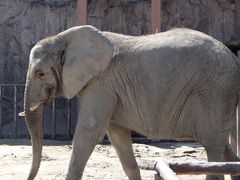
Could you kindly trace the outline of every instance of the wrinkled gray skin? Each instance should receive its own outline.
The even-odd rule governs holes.
[[[186,29],[175,29],[165,32],[152,35],[137,37],[128,36],[107,32],[102,32],[90,26],[80,26],[72,28],[57,35],[38,42],[31,51],[25,94],[24,110],[33,145],[33,153],[32,168],[28,179],[34,179],[39,168],[42,146],[42,110],[44,103],[59,95],[71,98],[77,94],[81,101],[77,124],[73,142],[73,150],[66,179],[71,180],[77,180],[81,179],[84,168],[88,159],[97,143],[102,140],[104,134],[107,133],[118,154],[124,170],[130,180],[141,180],[140,172],[133,153],[129,131],[133,130],[150,138],[161,139],[194,139],[205,147],[209,161],[240,161],[232,151],[228,143],[228,139],[235,115],[239,93],[240,70],[235,56],[220,42],[202,33]],[[223,176],[208,176],[207,179],[223,179]],[[30,108],[36,105],[40,105],[36,109]]]

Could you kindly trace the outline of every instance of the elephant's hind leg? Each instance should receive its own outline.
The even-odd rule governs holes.
[[[131,131],[128,129],[118,125],[112,122],[110,122],[108,129],[108,136],[116,151],[119,157],[123,168],[125,172],[129,179],[130,180],[141,180],[140,174],[140,170],[139,169],[133,152],[131,140]]]
[[[211,162],[219,162],[217,161],[223,162],[224,160],[223,151],[224,153],[224,148],[223,148],[220,146],[214,146],[206,148],[205,149],[207,154],[208,160],[209,162],[213,161]],[[206,178],[206,180],[224,180],[224,176],[222,175],[208,175]]]
[[[210,149],[206,149],[209,161],[218,161],[218,160],[230,162],[236,161],[240,161],[240,159],[233,153],[232,149],[228,143],[227,144],[224,149],[222,148],[220,149],[217,147]],[[207,180],[208,179],[223,179],[223,176],[208,176]],[[232,180],[240,180],[240,176],[231,176]],[[221,160],[222,159],[224,160]]]
[[[236,93],[234,89],[234,85],[229,82],[224,76],[224,78],[215,82],[214,88],[210,88],[210,84],[206,85],[205,89],[201,92],[201,96],[196,96],[196,110],[195,108],[196,119],[194,129],[196,140],[202,144],[205,149],[207,153],[208,161],[217,162],[221,162],[225,161],[224,157],[225,147],[228,143],[228,139],[231,129],[232,122],[235,115],[237,102],[237,97]],[[225,177],[216,175],[217,176],[211,175],[205,179],[212,179],[212,180],[216,179],[221,180]]]

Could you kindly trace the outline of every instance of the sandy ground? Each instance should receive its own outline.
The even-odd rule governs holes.
[[[203,147],[196,143],[169,143],[163,142],[161,143],[139,144],[133,144],[135,155],[138,161],[147,160],[163,160],[186,161],[206,161],[206,154]],[[29,140],[0,140],[0,180],[25,180],[30,169],[31,157],[31,148]],[[83,180],[128,180],[122,169],[118,158],[113,147],[109,144],[105,145],[99,145],[96,146],[94,151],[91,156],[84,171]],[[71,142],[67,141],[46,141],[43,150],[42,161],[40,169],[36,179],[39,180],[60,180],[64,179],[72,149]],[[155,171],[141,170],[141,175],[143,180],[153,180]],[[182,179],[191,180],[205,179],[204,175],[200,176],[181,176]]]

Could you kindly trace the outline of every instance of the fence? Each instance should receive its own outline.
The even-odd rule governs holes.
[[[2,116],[3,112],[2,110],[3,102],[3,88],[6,87],[12,87],[14,91],[13,100],[13,132],[14,130],[13,135],[13,137],[16,138],[17,136],[17,87],[24,87],[24,85],[22,84],[0,84],[0,137],[3,137],[3,131],[2,133],[3,125],[3,114]],[[10,99],[6,97],[5,97],[5,99]]]
[[[18,116],[19,112],[23,111],[23,100],[24,84],[0,84],[0,138],[14,138],[29,137],[24,118]],[[45,107],[44,114],[44,134],[45,138],[52,139],[71,139],[74,132],[75,123],[76,115],[76,108],[77,104],[76,99],[71,100],[61,99],[63,98],[54,100],[49,104]]]
[[[140,168],[144,170],[155,170],[157,173],[154,178],[156,180],[180,180],[182,179],[176,175],[200,175],[204,174],[209,175],[222,175],[226,174],[234,176],[239,176],[240,174],[240,162],[208,162],[196,161],[192,162],[188,161],[189,162],[168,161],[162,161],[142,160],[138,162]],[[234,178],[237,179],[237,177]]]

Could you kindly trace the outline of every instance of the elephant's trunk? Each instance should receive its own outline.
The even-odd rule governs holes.
[[[31,170],[28,177],[28,180],[33,180],[37,174],[40,165],[41,159],[42,148],[43,142],[43,116],[43,105],[41,105],[35,110],[31,112],[30,110],[29,93],[29,86],[27,85],[25,90],[24,101],[24,108],[26,121],[29,133],[30,133],[32,145],[32,161]]]

